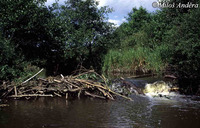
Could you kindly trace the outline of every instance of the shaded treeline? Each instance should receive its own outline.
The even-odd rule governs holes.
[[[134,7],[127,17],[127,22],[123,23],[119,28],[117,28],[113,35],[115,38],[111,39],[110,41],[117,45],[106,54],[103,69],[105,71],[115,71],[116,69],[120,70],[129,71],[129,70],[138,72],[137,71],[145,73],[153,72],[169,74],[172,74],[178,77],[178,82],[183,92],[188,93],[192,93],[194,94],[199,91],[200,85],[200,29],[200,8],[189,7],[183,6],[177,9],[176,6],[173,8],[163,8],[153,13],[149,13],[146,9],[142,8],[136,9]],[[178,3],[185,4],[200,4],[200,0],[193,0],[189,1],[183,0],[172,0],[169,2],[174,3],[178,6]]]
[[[107,14],[112,11],[110,8],[106,7],[97,8],[98,3],[94,0],[88,0],[84,1],[80,0],[68,0],[63,6],[56,3],[49,7],[45,6],[45,0],[18,0],[14,1],[10,0],[4,0],[0,2],[0,49],[0,72],[1,70],[0,80],[12,80],[13,78],[17,79],[24,76],[30,75],[33,70],[29,68],[33,65],[40,67],[46,67],[48,75],[56,75],[60,73],[67,74],[71,73],[79,65],[89,68],[91,67],[100,71],[102,56],[110,45],[105,41],[105,37],[109,35],[113,31],[112,26],[107,20]]]

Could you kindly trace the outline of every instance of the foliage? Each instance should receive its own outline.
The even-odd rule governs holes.
[[[23,55],[20,54],[15,51],[15,47],[13,45],[10,40],[1,38],[0,41],[0,61],[0,70],[1,72],[0,77],[0,81],[6,81],[12,79],[16,82],[16,84],[20,83],[24,80],[31,76],[38,71],[39,71],[39,68],[35,66],[30,65],[30,62],[25,61]],[[25,71],[27,72],[24,72]]]
[[[153,13],[149,13],[145,8],[133,8],[126,18],[127,22],[123,23],[117,28],[113,28],[111,23],[107,22],[108,13],[112,12],[112,9],[105,7],[98,8],[98,2],[95,0],[67,0],[62,6],[55,2],[52,6],[46,7],[45,0],[2,0],[0,3],[0,59],[1,62],[0,67],[1,72],[0,76],[0,80],[13,80],[21,77],[18,81],[22,80],[42,67],[46,68],[48,73],[52,75],[71,73],[79,64],[87,68],[102,69],[105,71],[116,69],[131,70],[141,70],[145,72],[150,70],[153,72],[161,72],[168,66],[176,67],[174,72],[179,78],[179,83],[184,87],[192,86],[196,90],[200,84],[200,51],[200,27],[199,23],[200,19],[200,8],[165,8]],[[199,3],[199,0],[192,0],[193,3]],[[180,0],[172,0],[169,2],[180,2]],[[181,0],[182,3],[187,3],[187,0]],[[102,63],[103,57],[105,62]],[[33,72],[32,68],[36,69]]]
[[[173,28],[169,31],[167,36],[166,39],[166,43],[170,43],[172,46],[170,47],[174,50],[174,54],[172,56],[171,63],[176,66],[176,72],[179,77],[179,82],[181,86],[181,87],[185,88],[185,92],[190,91],[189,93],[195,93],[195,91],[197,91],[200,84],[200,56],[200,51],[199,53],[200,45],[200,36],[199,38],[200,32],[200,24],[199,26],[200,17],[199,19],[200,13],[200,9],[198,8],[199,9],[191,10],[187,13],[183,15],[182,16],[181,23],[180,21],[179,26],[173,26]],[[189,86],[190,90],[187,90]],[[175,46],[177,47],[172,47]]]
[[[63,62],[55,61],[54,57],[53,59],[52,59],[55,63],[54,62],[53,66],[59,65],[59,72],[63,73],[63,69],[68,69],[67,73],[69,73],[75,69],[77,65],[82,65],[87,68],[93,67],[93,68],[97,69],[100,67],[102,55],[106,50],[107,45],[104,38],[106,36],[112,31],[112,27],[110,23],[107,22],[106,14],[112,11],[110,8],[105,7],[97,8],[98,3],[94,0],[88,0],[84,1],[80,0],[67,0],[64,5],[60,5],[56,3],[50,8],[51,12],[55,15],[54,21],[59,21],[59,27],[62,33],[57,37],[63,42],[64,54],[63,52],[64,57]],[[54,24],[53,26],[57,28]],[[53,68],[51,65],[50,68]]]
[[[21,77],[29,72],[27,65],[43,67],[47,68],[47,74],[54,75],[61,73],[65,74],[70,72],[76,68],[78,64],[88,67],[93,66],[91,67],[97,68],[101,62],[102,54],[105,53],[107,45],[104,36],[107,36],[112,30],[112,25],[108,23],[106,17],[107,13],[113,11],[107,7],[97,8],[98,3],[94,0],[88,0],[84,1],[80,0],[67,0],[63,6],[55,2],[52,6],[46,7],[44,3],[47,0],[18,0],[16,1],[6,0],[0,2],[0,30],[1,36],[0,40],[1,54],[1,63],[0,67],[1,71],[1,80],[10,80]],[[27,72],[24,75],[23,72]]]
[[[121,44],[120,45],[116,45],[116,49],[110,50],[106,56],[105,57],[103,69],[105,71],[109,71],[115,69],[125,69],[131,71],[141,70],[143,72],[148,72],[149,70],[157,72],[163,70],[165,66],[164,62],[162,59],[162,50],[160,49],[167,49],[166,45],[158,46],[154,44],[154,39],[150,38],[154,36],[151,29],[153,28],[152,24],[155,16],[147,12],[144,8],[140,7],[139,9],[133,8],[133,10],[129,13],[127,18],[128,22],[129,23],[123,23],[114,33],[118,39],[119,40],[117,44]],[[115,50],[117,49],[117,46],[119,50]]]
[[[106,43],[107,42],[102,42],[102,36],[104,36],[108,34],[112,29],[111,30],[111,26],[112,25],[107,22],[105,22],[107,13],[111,12],[110,8],[104,7],[103,7],[99,9],[97,8],[98,2],[91,0],[81,1],[83,0],[70,0],[65,3],[67,4],[61,6],[61,13],[59,13],[60,17],[66,21],[67,21],[67,26],[68,34],[67,45],[70,47],[67,47],[66,51],[70,51],[74,53],[73,57],[74,57],[79,60],[82,60],[83,65],[85,64],[87,68],[89,66],[87,65],[96,67],[97,64],[95,62],[96,60],[99,64],[100,62],[95,58],[98,58],[101,53],[96,53],[100,50],[102,53],[105,47]]]
[[[194,90],[189,93],[193,93],[198,90],[200,83],[200,65],[199,63],[200,59],[200,55],[199,51],[200,47],[200,29],[199,23],[200,12],[200,8],[190,8],[192,9],[184,8],[164,8],[156,12],[150,14],[141,8],[137,9],[133,7],[133,10],[128,14],[127,23],[123,23],[119,28],[117,28],[113,35],[116,35],[117,40],[113,40],[115,47],[108,52],[105,56],[103,71],[126,67],[128,69],[135,70],[131,67],[138,67],[140,64],[140,60],[144,60],[145,68],[149,70],[161,72],[162,71],[166,71],[165,68],[173,69],[171,73],[177,76],[180,87],[186,92],[189,90]],[[189,1],[178,1],[172,0],[169,2],[186,3]],[[200,4],[200,0],[195,0],[191,3],[196,3]]]
[[[153,71],[158,72],[163,70],[165,66],[161,58],[161,47],[156,48],[153,52],[151,49],[139,46],[135,48],[131,48],[116,50],[110,50],[106,55],[104,61],[103,71],[111,71],[115,69],[125,70],[132,71],[141,71],[144,73],[148,72],[149,71]]]
[[[7,80],[14,77],[18,77],[18,76],[23,69],[22,65],[23,63],[22,59],[17,56],[14,54],[15,50],[13,45],[11,44],[10,40],[5,40],[7,39],[0,38],[0,63],[1,61],[0,68],[1,73],[0,76],[0,80]],[[17,58],[19,59],[16,59]]]
[[[151,14],[147,12],[147,10],[141,7],[139,9],[133,8],[131,12],[129,13],[127,18],[128,22],[129,23],[123,23],[118,27],[114,33],[115,34],[117,39],[115,43],[120,44],[120,47],[124,47],[133,46],[137,44],[137,38],[138,36],[140,39],[144,39],[139,37],[142,37],[142,36],[139,35],[144,34],[140,31],[142,27],[142,26],[150,21],[151,17]]]

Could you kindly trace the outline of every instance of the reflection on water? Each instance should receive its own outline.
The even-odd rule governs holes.
[[[131,96],[134,100],[133,102],[122,99],[118,99],[115,101],[108,101],[86,98],[88,99],[75,100],[67,101],[63,98],[40,98],[36,100],[22,100],[10,101],[9,104],[10,106],[6,108],[0,108],[0,128],[94,128],[98,127],[107,128],[116,128],[120,127],[127,128],[160,128],[158,127],[167,128],[186,128],[190,127],[195,128],[200,128],[200,103],[196,101],[196,102],[186,98],[176,98],[169,100],[160,98],[156,98],[152,99],[144,96]]]

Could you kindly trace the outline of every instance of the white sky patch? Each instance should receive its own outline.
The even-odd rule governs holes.
[[[47,0],[47,2],[45,4],[48,6],[53,4],[54,2],[55,4],[55,0]]]
[[[120,10],[119,11],[123,10],[132,9],[133,7],[137,7],[137,8],[141,6],[142,6],[148,10],[151,9],[149,10],[153,9],[152,4],[154,2],[158,0],[96,0],[99,1],[99,6],[108,6],[112,7],[116,10]]]
[[[152,7],[152,3],[158,0],[96,0],[99,1],[99,5],[100,7],[103,6],[109,6],[109,7],[114,9],[114,13],[113,11],[110,15],[109,13],[109,18],[113,20],[118,21],[119,25],[127,20],[124,18],[127,17],[129,12],[131,12],[132,8],[134,7],[139,8],[141,6],[147,9],[147,11],[152,12],[156,10],[156,9]]]
[[[113,23],[117,26],[115,27],[119,27],[121,23],[121,21],[120,20],[116,20],[110,19],[107,21]]]
[[[109,22],[115,23],[115,24],[119,25],[127,20],[124,18],[127,17],[129,12],[131,12],[132,8],[134,7],[139,8],[141,6],[147,9],[147,11],[152,12],[156,10],[156,9],[152,7],[152,3],[158,0],[97,0],[95,1],[99,1],[99,5],[98,7],[106,6],[110,6],[109,7],[114,9],[114,12],[113,12],[108,15],[109,17]],[[56,1],[54,0],[47,0],[46,4],[47,6],[52,4]],[[65,3],[63,2],[67,0],[60,0],[58,1],[60,4],[64,4]]]
[[[121,20],[124,22],[127,20],[124,18]]]

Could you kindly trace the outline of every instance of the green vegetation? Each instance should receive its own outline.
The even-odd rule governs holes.
[[[165,58],[167,58],[170,51],[168,51],[168,45],[164,44],[157,45],[155,39],[150,38],[152,31],[156,14],[151,14],[141,7],[139,9],[133,8],[132,12],[129,13],[127,18],[128,22],[127,23],[123,23],[115,32],[118,38],[119,37],[117,45],[115,49],[110,50],[106,56],[105,57],[103,69],[105,71],[111,71],[115,69],[121,69],[125,68],[126,70],[135,71],[139,71],[145,73],[150,71],[153,72],[160,72],[164,70],[167,65],[167,62]]]
[[[149,13],[142,7],[138,9],[134,8],[128,15],[127,20],[128,22],[124,23],[119,27],[116,30],[113,34],[116,38],[110,40],[116,44],[114,48],[108,51],[108,52],[105,56],[103,70],[106,71],[112,71],[115,69],[124,69],[131,71],[141,71],[145,74],[147,70],[148,71],[159,73],[165,73],[166,71],[178,77],[178,81],[179,85],[185,93],[191,93],[195,94],[198,90],[200,83],[200,41],[200,8],[164,8],[154,13]],[[200,4],[199,0],[191,2]],[[171,2],[179,2],[176,0],[171,0]],[[181,3],[186,3],[189,1],[181,1]]]
[[[47,69],[47,75],[68,74],[77,68],[78,64],[87,68],[93,67],[95,69],[100,69],[103,53],[105,53],[108,46],[104,39],[112,30],[112,24],[107,21],[106,14],[112,11],[110,8],[105,7],[97,8],[98,3],[94,0],[88,0],[84,1],[80,0],[68,0],[63,6],[55,2],[52,6],[46,7],[44,3],[47,0],[20,0],[14,1],[8,0],[0,1],[0,48],[0,72],[0,81],[7,80],[21,80],[39,70],[36,67],[34,71],[28,70],[34,66]]]
[[[14,2],[11,0],[4,0],[0,2],[0,81],[22,81],[36,72],[41,68],[45,68],[48,75],[56,75],[61,73],[65,75],[70,73],[78,67],[83,66],[88,69],[92,68],[99,71],[109,72],[116,69],[133,72],[163,73],[168,69],[172,70],[171,74],[177,75],[180,86],[188,92],[188,88],[193,88],[192,93],[198,90],[200,83],[200,23],[200,8],[164,8],[154,13],[150,13],[145,9],[141,7],[138,9],[134,7],[127,17],[127,22],[122,23],[118,28],[114,28],[107,20],[107,14],[113,11],[107,7],[98,8],[98,3],[94,0],[69,0],[63,5],[55,3],[47,8],[44,4],[46,0],[17,0]],[[192,0],[192,2],[200,4],[200,0]],[[179,0],[171,0],[171,2],[179,2]],[[189,1],[181,0],[182,3],[186,3]]]
[[[103,68],[103,71],[107,71],[109,72],[115,70],[113,69],[117,69],[120,71],[130,71],[128,72],[135,71],[139,71],[145,73],[152,71],[158,72],[164,70],[165,64],[162,60],[161,57],[161,52],[160,47],[155,48],[153,52],[149,49],[144,47],[136,47],[134,48],[130,48],[115,50],[110,50],[106,56],[105,57]]]

